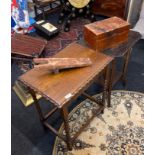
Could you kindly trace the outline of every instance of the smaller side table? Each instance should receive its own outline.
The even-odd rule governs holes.
[[[108,107],[112,106],[111,105],[111,94],[112,86],[117,82],[120,80],[122,80],[124,85],[126,84],[126,77],[128,65],[130,57],[132,51],[132,47],[136,44],[137,41],[141,39],[141,36],[139,32],[137,32],[130,30],[129,32],[128,41],[117,46],[118,47],[107,49],[102,51],[102,53],[107,55],[113,57],[114,59],[111,64],[110,68],[110,76],[107,77],[111,77],[107,80],[109,81],[108,84],[107,88],[108,90]],[[123,68],[121,72],[116,71],[116,58],[118,57],[123,57],[124,61],[123,66]],[[84,40],[82,39],[78,41],[80,42],[79,43],[86,47],[88,47],[88,46]],[[100,78],[99,81],[99,83],[102,83],[103,79],[104,78]]]
[[[126,77],[128,66],[129,61],[131,54],[133,46],[141,39],[141,34],[138,32],[136,32],[132,30],[130,30],[128,40],[127,42],[123,43],[118,46],[114,48],[108,49],[103,51],[104,54],[111,56],[115,59],[114,60],[112,63],[111,72],[111,77],[110,81],[112,81],[109,83],[108,90],[109,88],[108,92],[110,92],[107,94],[111,94],[112,86],[117,82],[120,80],[124,81],[123,82],[124,87],[126,84]],[[123,68],[122,68],[121,72],[118,72],[116,69],[116,58],[119,58],[117,57],[122,57],[124,60],[123,64]],[[111,106],[110,103],[111,99],[111,95],[108,95],[108,105]]]
[[[114,57],[114,58],[123,57],[124,59],[123,69],[122,69],[121,73],[116,72],[118,73],[117,74],[113,73],[113,75],[116,75],[114,79],[113,77],[113,84],[114,84],[119,80],[121,79],[122,80],[124,85],[126,84],[126,76],[129,60],[133,46],[135,45],[138,40],[140,40],[141,36],[139,32],[137,32],[130,30],[129,34],[128,41],[121,44],[114,48],[109,49],[102,51],[104,54]],[[113,60],[113,67],[112,71],[115,72],[115,66],[116,68],[115,62],[116,64],[116,58],[114,62]]]
[[[27,72],[20,77],[19,80],[29,87],[31,95],[32,95],[34,100],[34,104],[40,117],[40,119],[44,127],[47,127],[51,131],[57,135],[66,142],[69,150],[71,151],[73,142],[83,130],[97,114],[104,111],[105,105],[105,101],[107,97],[107,88],[105,86],[103,91],[102,101],[96,101],[95,99],[84,92],[96,79],[99,76],[103,75],[103,70],[107,75],[102,85],[107,86],[107,81],[109,74],[108,75],[109,69],[109,64],[112,62],[113,58],[105,55],[101,53],[98,53],[91,49],[83,46],[77,43],[72,43],[53,57],[58,58],[90,58],[92,62],[91,66],[80,68],[61,71],[59,74],[53,74],[48,70],[41,70],[33,69]],[[99,109],[93,109],[92,113],[92,117],[88,119],[86,124],[79,125],[79,131],[74,135],[70,135],[70,129],[68,121],[68,105],[72,103],[72,101],[76,99],[79,95],[83,95],[99,105]],[[47,120],[51,115],[57,111],[58,109],[64,121],[64,128],[67,135],[61,135],[49,124]],[[56,106],[46,114],[44,116],[43,113],[36,97],[36,91],[42,96],[48,100]]]

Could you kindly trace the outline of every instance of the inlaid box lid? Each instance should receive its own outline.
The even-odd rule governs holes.
[[[118,33],[129,32],[130,26],[130,24],[126,21],[123,20],[123,19],[116,17],[113,17],[103,20],[88,24],[84,26],[84,31],[91,31],[89,32],[95,35],[93,36],[97,39],[103,39],[105,37],[109,37],[115,34],[116,33]]]

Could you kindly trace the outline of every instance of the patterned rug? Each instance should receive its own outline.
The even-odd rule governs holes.
[[[70,31],[68,32],[64,32],[63,27],[63,25],[57,25],[58,28],[59,26],[60,32],[56,37],[55,37],[49,41],[48,42],[48,43],[45,50],[45,55],[46,57],[50,57],[52,56],[64,48],[71,43],[78,40],[83,37],[83,31],[84,25],[89,23],[91,22],[87,19],[82,18],[78,18],[74,20],[73,20],[71,24]]]
[[[52,155],[143,155],[144,153],[144,106],[143,97],[144,97],[142,93],[133,92],[129,91],[113,91],[111,96],[112,102],[112,108],[106,108],[104,114],[100,114],[96,117],[93,120],[88,127],[84,130],[73,144],[73,151],[68,151],[64,142],[57,137],[55,143]],[[70,128],[71,135],[73,135],[80,129],[80,125],[84,124],[87,119],[91,116],[91,111],[99,106],[89,100],[85,100],[76,107],[72,111],[69,116],[69,120]],[[101,93],[94,96],[97,100],[101,100]],[[65,135],[63,128],[63,124],[58,132]]]

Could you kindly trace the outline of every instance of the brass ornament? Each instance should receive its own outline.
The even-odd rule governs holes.
[[[91,0],[68,0],[72,6],[74,6],[76,8],[82,8],[88,5]]]

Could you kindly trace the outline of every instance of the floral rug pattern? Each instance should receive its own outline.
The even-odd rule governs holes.
[[[73,144],[73,151],[68,151],[66,145],[62,140],[57,137],[55,143],[52,155],[143,155],[144,153],[144,100],[143,102],[144,96],[142,93],[127,91],[113,91],[111,96],[111,100],[112,108],[105,108],[104,114],[100,114],[92,120],[90,124],[80,135]],[[87,99],[79,104],[76,108],[73,109],[69,116],[69,121],[71,136],[73,136],[92,114],[92,111],[98,108],[98,105],[91,101]],[[65,135],[64,128],[63,130],[63,123],[58,133]],[[102,99],[101,93],[94,96],[98,101]]]

